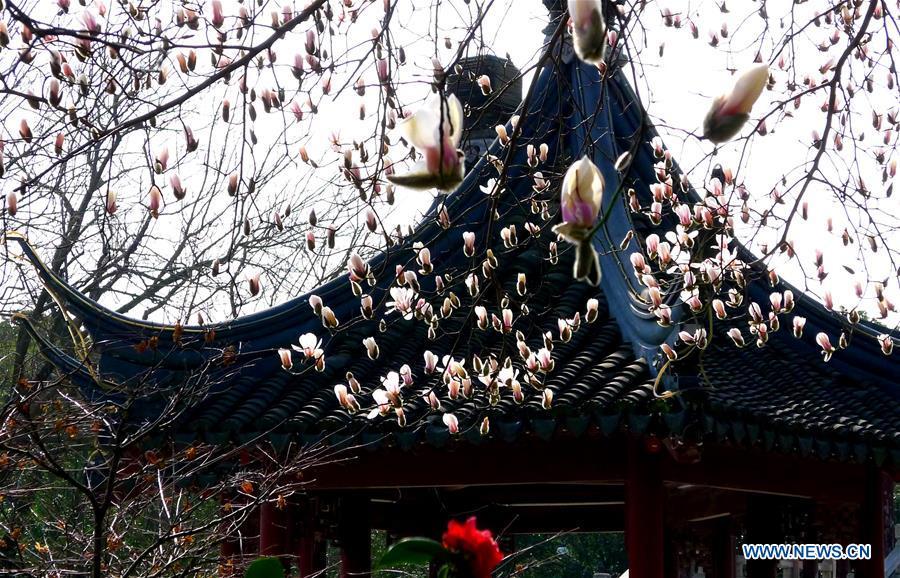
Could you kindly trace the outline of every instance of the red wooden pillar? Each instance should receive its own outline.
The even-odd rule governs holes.
[[[713,571],[714,578],[736,578],[735,544],[735,539],[733,526],[733,522],[730,516],[725,516],[714,521],[714,526],[712,539]]]
[[[320,531],[317,523],[318,513],[318,505],[316,500],[307,498],[300,505],[296,507],[299,519],[297,527],[297,549],[299,578],[308,578],[324,571],[327,565],[327,546],[324,535]]]
[[[275,502],[265,502],[260,505],[259,532],[259,550],[260,556],[272,556],[281,557],[287,569],[290,563],[286,557],[289,553],[289,548],[291,536],[287,510],[285,508],[279,509]]]
[[[369,516],[369,498],[359,495],[347,495],[340,500],[339,525],[339,535],[341,566],[340,578],[369,578],[371,574],[371,532]]]
[[[219,572],[221,576],[229,577],[237,575],[236,564],[238,563],[239,549],[239,543],[237,537],[237,529],[230,513],[232,508],[229,498],[222,498],[220,512],[221,519],[218,530],[221,539],[220,548],[220,553]]]
[[[866,480],[866,486],[861,511],[861,544],[871,544],[871,560],[861,560],[854,563],[856,569],[855,576],[859,578],[884,578],[884,562],[887,551],[886,546],[892,513],[893,479],[878,468],[871,467],[867,473]]]
[[[229,577],[238,575],[235,565],[238,553],[237,542],[231,534],[224,534],[220,546],[220,575]]]
[[[629,578],[664,578],[664,489],[659,464],[660,456],[646,453],[640,439],[629,439],[628,446],[625,516],[626,532],[625,536],[629,563]]]
[[[258,556],[259,548],[259,511],[258,506],[248,505],[244,507],[249,509],[244,520],[239,527],[236,539],[238,555],[246,562],[253,559]]]

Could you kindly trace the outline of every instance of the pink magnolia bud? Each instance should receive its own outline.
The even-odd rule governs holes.
[[[173,173],[170,177],[170,184],[173,190],[173,193],[176,199],[181,200],[186,196],[186,190],[181,183],[179,175]]]
[[[888,356],[892,354],[894,346],[894,342],[890,335],[886,334],[881,334],[877,336],[877,337],[882,351],[884,355]]]
[[[561,210],[563,223],[571,228],[584,229],[589,229],[593,226],[599,212],[602,200],[605,184],[602,173],[586,155],[571,165],[564,176],[561,191]],[[566,237],[570,237],[564,232],[556,231]]]
[[[279,356],[283,369],[289,370],[293,367],[291,350],[283,348],[280,348],[278,351]]]
[[[54,151],[57,156],[61,156],[63,152],[64,142],[64,138],[65,140],[64,134],[61,132],[56,135],[54,146]]]
[[[712,306],[716,316],[718,319],[722,320],[726,319],[727,315],[724,302],[720,299],[713,299]]]
[[[163,147],[157,155],[155,161],[155,170],[157,174],[159,174],[166,171],[169,158],[169,152],[167,147]]]
[[[553,400],[553,391],[548,388],[543,390],[542,395],[542,399],[541,404],[543,409],[548,410],[551,408]]]
[[[475,232],[463,232],[464,250],[464,254],[468,257],[474,256],[475,246]]]
[[[730,337],[737,347],[742,347],[745,345],[745,341],[740,329],[736,328],[731,328],[728,332],[729,337]]]
[[[101,29],[100,26],[95,17],[92,11],[89,9],[82,12],[82,20],[89,34],[94,35],[98,35]]]
[[[211,10],[211,21],[212,25],[216,28],[220,28],[224,23],[224,16],[222,7],[221,0],[212,0],[210,4]]]
[[[573,42],[575,51],[579,58],[587,62],[599,65],[603,60],[607,41],[603,9],[603,2],[599,0],[568,0],[568,8],[572,24]]]
[[[481,90],[482,94],[486,96],[492,93],[491,80],[489,76],[485,75],[478,76],[477,83]]]
[[[106,212],[110,215],[115,213],[117,209],[116,201],[117,199],[117,195],[115,191],[111,189],[108,189],[105,196],[105,208]]]
[[[795,316],[792,321],[792,330],[794,337],[798,338],[802,337],[803,332],[806,322],[806,318],[801,316]]]
[[[186,142],[186,146],[187,152],[191,152],[195,151],[198,147],[198,142],[195,138],[191,129],[191,128],[185,125],[184,130]]]
[[[33,135],[28,123],[24,118],[20,122],[19,133],[21,137],[25,142],[30,144],[32,141]]]
[[[759,97],[768,82],[769,71],[767,65],[761,64],[748,69],[738,75],[730,92],[715,99],[704,121],[704,136],[711,141],[718,144],[729,140],[737,134],[748,118],[753,105]]]
[[[352,252],[348,260],[347,267],[350,275],[350,279],[358,282],[368,277],[369,271],[368,266],[356,252]]]
[[[161,191],[156,185],[153,185],[150,190],[148,196],[149,197],[148,206],[151,215],[154,219],[158,218],[160,209],[162,208],[163,203],[163,199]]]
[[[16,216],[17,210],[17,195],[15,191],[9,191],[6,196],[6,207],[8,215],[12,217]]]
[[[450,434],[454,434],[454,435],[459,433],[459,425],[458,418],[454,414],[450,413],[445,413],[442,418],[443,422],[447,427]]]
[[[435,370],[437,365],[438,359],[437,355],[436,355],[429,350],[426,350],[423,355],[425,363],[425,367],[424,369],[427,374],[432,374]]]
[[[506,125],[495,125],[495,131],[502,145],[506,145],[510,140],[506,129]]]
[[[818,345],[822,348],[822,354],[825,362],[829,361],[833,354],[835,349],[831,343],[828,334],[821,332],[816,335],[816,341]]]
[[[380,354],[380,350],[374,338],[370,336],[363,339],[363,344],[367,350],[367,354],[370,359],[374,360],[378,358]]]

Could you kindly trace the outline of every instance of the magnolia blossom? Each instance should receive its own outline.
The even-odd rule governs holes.
[[[731,328],[728,332],[728,336],[732,339],[736,346],[741,347],[745,346],[745,341],[743,336],[741,332],[738,328]]]
[[[351,413],[359,411],[360,407],[358,402],[353,394],[348,392],[347,386],[343,384],[338,384],[334,386],[334,391],[340,405],[346,410]]]
[[[326,306],[322,308],[321,314],[323,325],[328,328],[332,329],[337,327],[339,323],[334,313],[330,307]]]
[[[369,267],[356,252],[352,252],[348,260],[347,266],[350,278],[353,281],[359,282],[368,277],[369,273]]]
[[[825,362],[829,361],[833,354],[835,349],[831,343],[829,337],[825,332],[821,332],[816,335],[816,341],[822,349],[822,354]]]
[[[474,309],[476,315],[478,328],[482,330],[487,329],[488,325],[488,313],[486,307],[479,305]]]
[[[715,99],[704,121],[704,137],[715,143],[721,143],[729,140],[736,135],[747,120],[753,105],[759,97],[767,83],[769,74],[767,65],[759,64],[744,71],[738,75],[730,92],[720,96]]]
[[[572,23],[573,36],[575,52],[584,61],[599,65],[603,60],[607,40],[606,29],[602,7],[604,0],[568,0],[568,8]]]
[[[398,123],[397,127],[406,141],[417,148],[424,157],[410,172],[399,175],[395,174],[387,176],[388,180],[396,184],[415,189],[425,189],[436,188],[449,192],[456,188],[464,176],[464,154],[458,149],[462,134],[463,108],[456,96],[452,94],[448,96],[435,95],[426,102],[425,106],[409,117]]]
[[[668,360],[673,361],[677,359],[677,352],[667,343],[660,344],[660,348],[666,356]]]
[[[467,257],[471,257],[474,255],[475,247],[475,232],[465,231],[462,235],[464,243],[464,253]]]
[[[368,357],[373,360],[377,359],[380,354],[380,350],[374,338],[370,336],[363,339],[363,343],[366,348]]]
[[[434,372],[437,366],[438,358],[434,353],[429,350],[426,350],[423,355],[425,363],[424,371],[428,374],[430,374]]]
[[[727,317],[727,315],[724,302],[719,299],[713,299],[712,306],[716,316],[718,319],[723,320]]]
[[[213,0],[210,4],[211,10],[211,22],[214,27],[218,28],[222,26],[224,22],[224,17],[223,12],[222,5],[220,0]]]
[[[258,295],[261,289],[260,275],[259,273],[255,273],[247,278],[247,282],[248,280],[249,290],[252,297]]]
[[[117,194],[113,189],[108,189],[105,198],[105,209],[107,213],[111,215],[115,213],[117,209]]]
[[[414,307],[417,296],[416,292],[412,289],[404,287],[391,287],[390,294],[393,300],[385,303],[386,315],[395,311],[401,314],[403,318],[408,320],[413,318],[415,312]]]
[[[543,409],[547,410],[551,408],[553,399],[553,391],[548,388],[543,390],[542,395],[542,399],[541,404]]]
[[[893,340],[890,335],[886,334],[879,334],[877,337],[882,351],[884,355],[888,356],[892,354],[893,350],[894,344]]]
[[[598,317],[599,311],[599,300],[595,298],[588,299],[586,314],[585,318],[588,323],[592,323],[596,321]]]
[[[154,185],[151,188],[148,195],[149,198],[148,203],[148,208],[150,213],[153,218],[158,218],[160,210],[163,204],[163,199],[161,191],[158,187]]]
[[[459,425],[458,418],[454,414],[450,413],[443,414],[443,423],[447,426],[450,433],[455,434],[459,433]]]
[[[794,337],[798,338],[802,337],[803,332],[806,322],[806,318],[801,316],[795,316],[792,321],[792,330]]]
[[[6,196],[6,203],[7,211],[10,216],[15,216],[17,212],[17,202],[18,202],[16,193],[14,191],[10,191]]]
[[[599,168],[586,156],[571,165],[564,176],[561,189],[561,203],[562,223],[554,227],[554,231],[576,247],[574,277],[579,280],[585,280],[595,285],[600,284],[601,274],[598,256],[591,242],[593,226],[601,207],[604,185],[604,180]]]
[[[323,306],[323,301],[320,296],[314,294],[309,297],[309,303],[312,308],[317,316],[321,315]]]

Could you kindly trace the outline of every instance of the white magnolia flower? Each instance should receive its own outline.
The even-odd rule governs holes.
[[[456,96],[452,94],[446,97],[439,95],[434,95],[414,114],[398,123],[397,128],[405,140],[422,153],[424,159],[419,162],[408,173],[388,175],[388,180],[396,184],[415,189],[425,189],[436,188],[446,191],[452,191],[461,181],[464,175],[464,155],[459,149],[463,126],[463,108]]]

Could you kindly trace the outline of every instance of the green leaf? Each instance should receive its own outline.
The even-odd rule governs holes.
[[[391,545],[385,552],[377,564],[378,568],[392,567],[401,564],[424,564],[436,559],[443,559],[449,554],[439,542],[426,538],[412,537],[402,539]]]
[[[248,566],[245,574],[245,578],[284,578],[284,569],[282,563],[278,558],[270,557],[264,557],[257,559]]]

